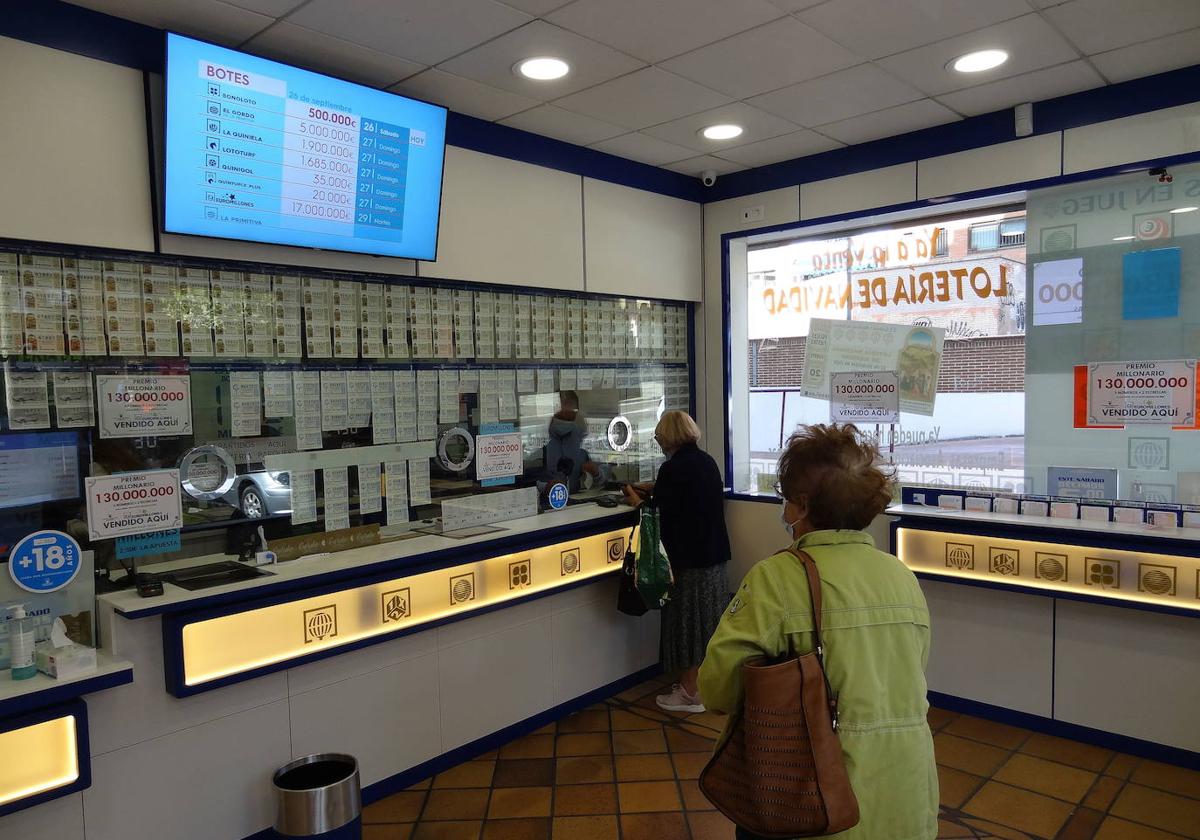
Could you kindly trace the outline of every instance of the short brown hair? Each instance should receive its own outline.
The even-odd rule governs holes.
[[[655,431],[655,435],[660,444],[667,449],[676,449],[687,443],[698,443],[702,434],[699,428],[691,416],[681,410],[672,410],[664,413],[658,421]]]
[[[880,454],[876,444],[862,435],[854,425],[815,424],[800,427],[789,439],[778,464],[780,491],[784,498],[795,503],[807,502],[807,520],[816,530],[837,529],[862,530],[891,503],[891,477],[878,466]]]

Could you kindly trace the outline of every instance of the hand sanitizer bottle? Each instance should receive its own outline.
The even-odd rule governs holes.
[[[11,659],[11,677],[14,681],[32,678],[37,674],[35,655],[35,635],[32,621],[28,619],[24,605],[18,604],[13,608],[9,631]]]

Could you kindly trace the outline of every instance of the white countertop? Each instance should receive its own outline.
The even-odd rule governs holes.
[[[1073,531],[1100,536],[1113,536],[1200,541],[1200,529],[1192,528],[1155,526],[1073,519],[1059,519],[1048,517],[949,509],[918,505],[894,505],[885,512],[892,516],[920,516],[953,522],[978,523]]]
[[[518,536],[532,536],[546,529],[602,521],[630,515],[630,507],[604,508],[594,504],[580,504],[530,517],[490,524],[503,531],[459,539],[435,535],[422,535],[334,553],[317,554],[260,568],[273,574],[192,592],[164,581],[164,595],[142,598],[132,589],[100,594],[96,600],[111,605],[117,612],[135,614],[147,610],[166,611],[189,602],[235,592],[239,593],[277,584],[436,552],[469,547]],[[139,572],[164,572],[210,563],[238,559],[231,555],[210,555],[175,560],[139,568]]]
[[[69,678],[56,679],[40,673],[29,679],[16,681],[12,680],[10,671],[6,669],[0,674],[0,706],[11,700],[109,675],[132,670],[132,664],[126,661],[115,659],[103,651],[97,651],[97,669]]]

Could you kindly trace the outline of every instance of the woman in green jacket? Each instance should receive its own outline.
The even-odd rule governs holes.
[[[782,522],[793,544],[813,557],[821,578],[824,655],[828,677],[839,702],[841,747],[861,814],[859,825],[836,836],[845,840],[929,840],[936,837],[939,797],[924,673],[930,642],[929,611],[915,576],[895,557],[876,549],[871,537],[862,531],[891,502],[890,480],[878,466],[879,449],[859,435],[855,426],[806,426],[791,437],[779,462],[777,490],[783,499]],[[742,703],[742,664],[754,656],[784,659],[813,650],[811,602],[804,571],[795,556],[785,550],[757,563],[746,576],[708,645],[698,683],[708,709],[735,714]],[[738,828],[739,840],[748,840],[754,836]]]

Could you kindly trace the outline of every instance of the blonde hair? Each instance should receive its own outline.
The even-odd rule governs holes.
[[[702,433],[692,417],[682,410],[672,410],[664,413],[658,422],[655,431],[655,436],[663,448],[674,450],[688,443],[698,443]]]

